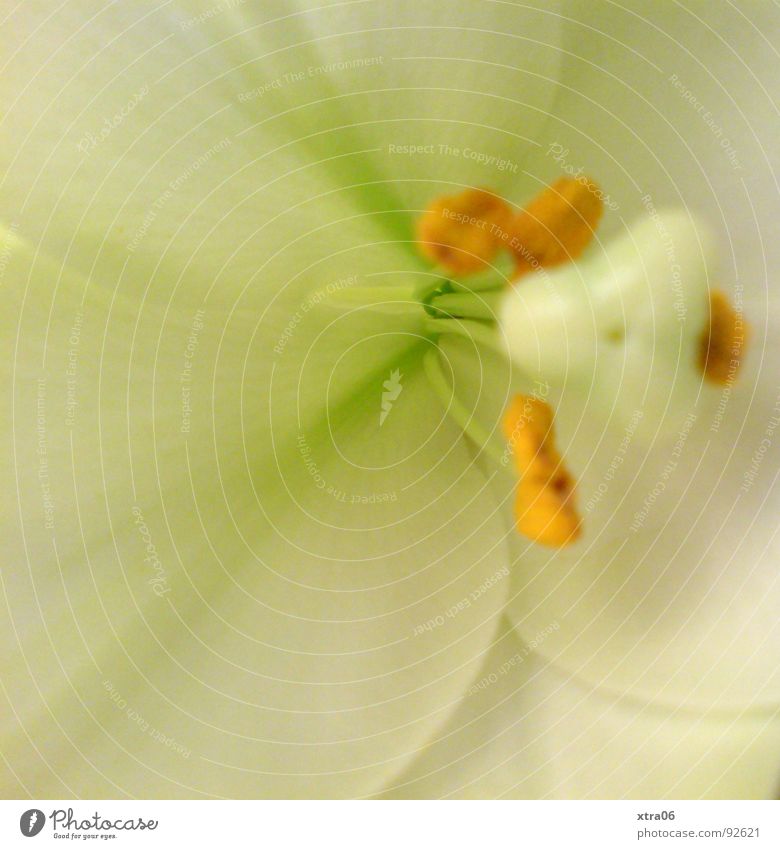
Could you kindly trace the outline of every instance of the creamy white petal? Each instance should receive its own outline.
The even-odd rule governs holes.
[[[678,4],[582,4],[582,19],[566,28],[568,59],[544,154],[532,165],[541,182],[580,168],[599,182],[618,208],[608,211],[599,237],[606,241],[629,221],[670,204],[687,208],[712,228],[721,251],[720,271],[710,286],[723,289],[753,328],[745,365],[733,386],[706,388],[690,397],[688,416],[668,439],[640,431],[658,410],[629,410],[625,425],[607,427],[602,416],[573,413],[575,393],[559,399],[558,445],[578,483],[585,531],[580,543],[564,551],[547,551],[518,542],[512,618],[528,638],[554,618],[561,628],[541,649],[542,653],[588,681],[658,702],[734,709],[772,707],[780,696],[780,636],[776,612],[780,603],[778,531],[778,321],[776,276],[780,255],[774,228],[780,210],[776,179],[777,154],[772,125],[777,120],[777,91],[770,72],[776,64],[777,22],[770,9],[756,4],[698,3]]]
[[[460,707],[419,760],[385,794],[392,798],[609,798],[655,799],[706,798],[775,798],[780,782],[780,731],[773,712],[730,715],[709,709],[699,713],[677,708],[667,709],[601,690],[575,679],[536,652],[559,625],[553,620],[527,643],[506,630],[498,638]]]
[[[413,206],[447,183],[492,182],[496,167],[461,154],[416,159],[389,151],[388,140],[419,125],[421,139],[470,145],[485,154],[522,163],[547,112],[557,62],[557,17],[546,8],[489,4],[489,26],[474,4],[399,4],[390,23],[383,4],[328,3],[314,12],[286,2],[235,6],[200,21],[201,6],[26,5],[8,20],[12,46],[2,82],[6,103],[0,148],[2,191],[5,382],[13,391],[7,419],[13,485],[4,493],[8,568],[4,573],[5,754],[20,787],[34,795],[354,795],[370,792],[397,773],[454,708],[490,638],[508,585],[502,523],[480,472],[413,363],[419,320],[320,310],[316,290],[375,281],[373,274],[406,284],[429,272],[411,245]],[[504,60],[508,71],[469,61],[456,73],[447,57],[420,74],[410,56],[466,50]],[[404,388],[379,430],[383,385],[399,368]]]
[[[477,441],[491,448],[480,459],[507,520],[507,540],[514,552],[513,589],[508,612],[527,639],[554,619],[560,626],[539,651],[570,671],[606,689],[668,704],[724,710],[769,709],[776,703],[778,680],[777,570],[775,473],[770,448],[780,412],[765,398],[766,417],[729,415],[731,408],[749,409],[756,380],[752,368],[726,393],[700,399],[671,434],[659,435],[657,411],[641,409],[619,424],[608,424],[602,411],[590,407],[590,420],[582,420],[583,396],[528,379],[496,354],[464,338],[442,343],[444,373],[451,375],[456,398],[473,416]],[[555,407],[558,445],[578,483],[577,503],[584,522],[583,540],[567,549],[553,550],[538,546],[510,531],[516,479],[499,431],[501,414],[513,392],[535,393]]]
[[[460,2],[437,4],[338,1],[314,7],[303,3],[224,4],[169,3],[153,8],[71,3],[53,11],[47,3],[29,3],[7,23],[15,38],[0,89],[9,105],[2,123],[3,214],[52,255],[86,271],[110,269],[113,277],[127,260],[126,288],[149,297],[166,298],[184,276],[191,298],[202,296],[216,281],[217,295],[230,304],[256,273],[255,287],[274,293],[290,281],[326,278],[340,251],[376,240],[379,245],[349,259],[353,271],[398,273],[426,268],[411,245],[412,219],[407,210],[422,207],[448,184],[490,183],[516,186],[518,173],[548,115],[560,58],[556,6]],[[393,263],[380,248],[386,241],[397,242]],[[434,145],[434,153],[413,153],[418,145]],[[438,144],[447,144],[457,153],[440,154]],[[498,170],[499,159],[513,170]]]
[[[301,428],[295,435],[296,452],[266,452],[254,446],[253,401],[235,405],[243,387],[241,362],[234,371],[237,398],[210,389],[206,363],[189,434],[181,434],[180,360],[153,361],[142,348],[128,371],[133,304],[88,302],[83,325],[73,330],[83,280],[70,274],[62,280],[62,306],[48,327],[48,371],[40,367],[49,304],[41,294],[53,270],[40,261],[30,278],[13,373],[11,465],[14,487],[4,495],[6,558],[3,583],[4,754],[25,788],[35,796],[204,795],[225,796],[356,795],[373,790],[401,769],[452,711],[491,640],[509,583],[502,522],[489,489],[454,426],[446,420],[414,360],[397,360],[399,390],[380,426],[384,386],[392,375],[378,374],[347,404],[330,407],[319,431]],[[153,416],[141,400],[149,393],[175,395],[180,414]],[[70,422],[66,372],[75,368],[78,405]],[[25,246],[16,244],[9,269],[21,272]],[[197,355],[212,353],[205,339]],[[292,394],[278,402],[296,404]]]
[[[153,334],[155,351],[169,340],[168,325],[189,326],[200,307],[230,369],[234,350],[242,359],[250,338],[257,353],[246,362],[257,385],[295,385],[300,355],[326,326],[332,350],[344,350],[382,321],[362,327],[309,307],[312,292],[329,284],[417,282],[432,271],[418,256],[412,240],[415,213],[446,186],[483,182],[513,184],[547,116],[560,56],[556,7],[489,3],[395,4],[389,22],[386,4],[371,2],[331,2],[312,10],[303,3],[234,4],[169,4],[153,9],[121,7],[28,4],[8,22],[16,38],[1,85],[10,104],[0,128],[0,161],[4,175],[0,212],[3,223],[51,259],[88,277],[92,286],[165,309],[165,326],[152,314],[137,326],[137,339]],[[327,383],[331,357],[310,357],[311,385]],[[409,347],[408,338],[388,339],[382,368]],[[301,393],[301,415],[317,418],[320,396]],[[435,154],[404,154],[394,147],[435,143]],[[332,388],[343,399],[353,390],[351,378]],[[438,144],[447,144],[458,153],[440,154]]]

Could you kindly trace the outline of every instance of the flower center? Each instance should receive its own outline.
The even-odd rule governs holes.
[[[421,287],[351,288],[337,293],[332,300],[391,311],[423,309],[425,332],[434,344],[425,355],[425,373],[447,412],[476,446],[503,466],[510,451],[518,479],[515,512],[517,530],[537,543],[557,547],[576,542],[583,526],[577,512],[574,480],[555,446],[553,409],[533,394],[517,394],[505,412],[502,427],[507,444],[501,451],[491,438],[495,428],[480,423],[442,371],[438,341],[453,334],[509,357],[530,384],[581,392],[606,418],[636,415],[637,410],[668,418],[658,421],[658,433],[674,420],[674,412],[699,394],[702,380],[724,386],[734,382],[749,338],[747,324],[722,291],[710,289],[712,252],[705,232],[685,212],[651,210],[624,233],[588,252],[603,214],[603,194],[592,179],[562,177],[517,211],[491,190],[476,188],[434,200],[417,222],[417,242],[422,255],[437,263],[438,272]],[[509,260],[511,270],[501,271],[501,258]]]
[[[733,381],[740,366],[747,338],[747,326],[721,291],[708,291],[709,276],[698,230],[690,220],[677,213],[656,214],[607,246],[598,260],[575,264],[591,243],[603,212],[602,193],[591,179],[560,178],[517,212],[489,189],[471,189],[435,200],[420,218],[416,229],[420,252],[442,268],[442,282],[424,292],[421,301],[427,315],[426,327],[433,338],[453,333],[510,355],[531,380],[561,385],[581,377],[591,395],[594,389],[607,410],[614,408],[625,386],[642,385],[641,370],[659,361],[666,376],[651,383],[659,391],[669,393],[669,383],[680,371],[680,358],[685,372],[679,391],[691,397],[693,382],[703,378],[718,385]],[[579,538],[582,524],[576,509],[574,480],[555,447],[552,407],[537,397],[516,395],[505,412],[502,427],[518,478],[515,512],[517,530],[537,543],[557,547],[571,544]],[[479,447],[491,454],[489,433],[453,395],[453,391],[441,369],[436,348],[427,353],[425,367],[430,382],[450,414]],[[493,264],[501,251],[508,252],[514,267],[510,275],[501,275]],[[658,234],[671,233],[683,257],[659,248]],[[645,390],[642,402],[650,406],[657,400]],[[682,267],[688,278],[679,280]],[[673,274],[665,289],[662,281]]]

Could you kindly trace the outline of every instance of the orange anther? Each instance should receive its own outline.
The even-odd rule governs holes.
[[[506,235],[511,212],[505,201],[484,189],[469,189],[457,195],[440,197],[430,205],[417,224],[417,238],[421,251],[432,260],[444,266],[454,274],[466,274],[480,270],[492,260]]]
[[[603,211],[602,195],[596,184],[584,177],[578,178],[562,177],[541,193],[514,217],[510,225],[511,237],[508,245],[515,256],[517,277],[542,267],[549,267],[578,258],[592,239]]]
[[[719,384],[724,385],[733,381],[740,367],[749,336],[749,329],[741,314],[732,307],[727,297],[722,291],[714,290],[710,292],[710,307],[709,324],[702,333],[699,354],[699,366],[707,380]]]
[[[553,413],[549,405],[531,396],[516,395],[503,417],[503,431],[512,451],[519,477],[515,506],[516,525],[519,532],[537,542],[548,546],[561,547],[572,543],[580,536],[581,522],[573,502],[574,482],[564,466],[554,444]]]

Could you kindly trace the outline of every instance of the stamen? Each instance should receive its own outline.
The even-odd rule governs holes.
[[[553,413],[549,405],[531,396],[517,395],[507,409],[502,423],[504,434],[512,450],[517,470],[520,476],[515,503],[516,524],[518,531],[536,542],[553,547],[562,547],[572,543],[579,537],[581,522],[573,503],[574,482],[564,466],[554,444]]]
[[[463,432],[467,434],[479,450],[491,456],[498,463],[502,463],[504,459],[502,453],[494,443],[489,432],[482,427],[474,411],[467,408],[458,399],[442,370],[440,360],[440,354],[437,348],[433,347],[427,351],[424,357],[424,368],[430,385],[434,390],[447,414],[455,420]]]
[[[714,383],[724,385],[733,381],[740,367],[748,339],[749,329],[742,317],[731,305],[726,295],[721,290],[712,290],[710,294],[710,308],[709,323],[702,334],[699,355],[699,365],[706,379]]]
[[[550,267],[578,258],[591,241],[603,212],[602,194],[597,185],[586,178],[577,179],[562,177],[536,197],[511,221],[507,242],[516,259],[516,271],[518,277],[541,267]]]
[[[506,347],[500,335],[489,325],[483,322],[469,319],[455,318],[445,321],[437,319],[427,319],[423,327],[434,339],[444,336],[453,335],[467,339],[472,343],[491,350],[503,357],[506,356]]]
[[[431,301],[432,314],[445,317],[456,317],[489,321],[495,321],[498,316],[502,295],[501,291],[478,293],[457,292],[451,289],[450,291],[437,294]]]
[[[502,244],[501,237],[506,233],[512,213],[505,201],[488,191],[481,189],[469,189],[457,195],[441,197],[430,205],[417,224],[417,237],[421,251],[430,259],[444,266],[453,274],[467,274],[481,270],[491,261]]]

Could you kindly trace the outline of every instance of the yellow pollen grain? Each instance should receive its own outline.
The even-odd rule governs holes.
[[[538,543],[553,547],[561,547],[571,544],[580,536],[581,522],[573,503],[574,481],[565,468],[554,444],[553,413],[549,405],[531,396],[517,395],[513,399],[504,416],[502,424],[504,434],[512,450],[519,479],[515,504],[516,527],[520,533]]]
[[[725,385],[733,381],[741,365],[748,339],[748,327],[740,314],[731,305],[726,294],[719,290],[712,290],[710,294],[710,309],[709,324],[702,333],[699,354],[699,366],[707,380],[720,385]]]
[[[583,177],[578,178],[562,177],[541,193],[513,218],[510,224],[510,245],[516,261],[516,278],[541,267],[550,267],[578,258],[591,241],[603,212],[602,193],[593,181]]]
[[[491,261],[500,247],[512,214],[506,202],[485,189],[469,189],[457,195],[440,197],[430,205],[417,223],[417,239],[421,252],[431,260],[442,265],[454,274],[467,274],[481,270]]]

